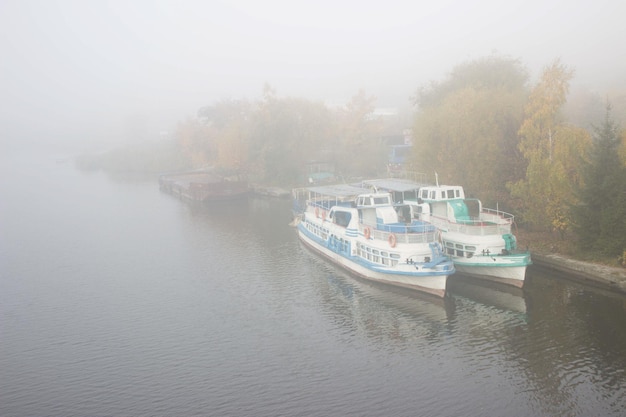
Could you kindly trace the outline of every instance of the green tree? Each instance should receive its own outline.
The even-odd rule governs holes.
[[[307,162],[318,157],[321,151],[327,147],[330,142],[332,127],[331,115],[325,105],[297,98],[278,98],[270,87],[266,85],[263,100],[258,104],[254,117],[250,134],[250,158],[253,172],[258,179],[289,184],[297,182],[305,174],[304,167]]]
[[[626,167],[620,159],[618,152],[621,140],[620,133],[610,115],[611,107],[607,105],[604,123],[599,127],[594,127],[594,136],[593,145],[587,162],[583,165],[582,178],[583,182],[578,191],[580,203],[573,208],[573,213],[575,230],[578,236],[578,243],[581,249],[588,250],[607,256],[621,256],[626,249],[626,192]]]
[[[421,108],[438,106],[447,96],[456,91],[472,86],[478,89],[494,89],[503,88],[509,90],[516,90],[525,86],[528,80],[528,73],[526,68],[517,60],[504,57],[495,54],[464,63],[455,67],[443,82],[432,82],[428,85],[420,88],[414,101]]]
[[[621,145],[619,149],[619,153],[622,164],[626,165],[626,130],[622,130],[621,135]]]
[[[367,95],[364,90],[360,90],[357,94],[352,97],[345,107],[337,112],[337,129],[339,133],[339,146],[335,155],[337,159],[337,164],[341,169],[342,173],[347,176],[374,176],[384,169],[387,159],[387,152],[381,141],[381,137],[383,124],[381,119],[375,116],[375,109],[376,97]]]
[[[415,143],[412,161],[418,171],[439,175],[440,181],[463,184],[469,194],[475,193],[488,204],[498,203],[506,207],[508,200],[507,182],[519,179],[523,172],[523,159],[517,147],[517,131],[522,120],[526,91],[527,72],[518,61],[496,56],[492,56],[460,65],[454,69],[448,79],[441,83],[433,83],[419,91],[416,100],[418,108],[413,130]]]

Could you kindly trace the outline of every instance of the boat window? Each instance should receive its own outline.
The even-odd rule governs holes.
[[[374,203],[377,204],[388,204],[389,202],[389,200],[387,196],[383,197],[375,197],[374,199]]]
[[[415,190],[411,190],[413,191],[408,191],[403,194],[403,200],[416,200],[418,192]]]
[[[460,192],[457,188],[457,190],[455,190],[456,197],[459,198],[460,196]]]
[[[339,211],[334,213],[335,215],[334,222],[338,225],[343,227],[347,227],[351,219],[351,213]]]
[[[454,198],[454,189],[453,191],[452,189],[447,191],[447,197],[451,199]]]

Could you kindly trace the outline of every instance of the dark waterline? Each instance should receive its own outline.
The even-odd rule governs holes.
[[[0,171],[0,416],[170,415],[263,416],[393,415],[398,416],[504,415],[527,416],[622,416],[626,409],[626,297],[574,284],[561,275],[532,266],[525,290],[488,285],[456,276],[449,281],[449,298],[441,300],[367,283],[342,273],[303,247],[290,226],[290,201],[254,198],[242,203],[193,207],[159,191],[155,179],[111,178],[102,173],[82,173],[50,156],[35,158],[4,158]]]

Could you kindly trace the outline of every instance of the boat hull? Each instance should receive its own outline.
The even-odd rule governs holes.
[[[525,280],[526,268],[532,263],[529,254],[497,256],[492,257],[484,256],[469,258],[452,257],[456,269],[459,273],[486,280],[497,282],[514,286],[519,288],[523,287]]]
[[[454,263],[456,270],[460,273],[481,279],[502,283],[520,288],[523,287],[527,267],[532,263],[530,253],[515,250],[505,254],[506,250],[505,242],[501,234],[482,234],[477,232],[485,229],[481,226],[476,226],[474,232],[466,234],[442,230],[441,236],[442,244],[446,249],[448,255]],[[473,247],[474,252],[459,250],[459,248],[468,248]],[[468,233],[473,229],[467,228]]]
[[[298,236],[305,245],[334,264],[363,279],[409,289],[443,298],[446,294],[446,285],[448,276],[453,272],[439,273],[434,273],[430,274],[426,272],[419,275],[415,275],[416,266],[411,265],[407,265],[402,269],[393,270],[364,264],[333,251],[324,246],[311,237],[300,227],[298,227]]]

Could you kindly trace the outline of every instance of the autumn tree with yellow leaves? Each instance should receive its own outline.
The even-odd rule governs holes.
[[[229,100],[225,99],[199,110],[198,116],[207,129],[211,140],[213,151],[212,165],[219,170],[229,173],[244,174],[247,169],[249,155],[249,141],[250,121],[255,107],[246,100]]]
[[[527,162],[525,178],[509,184],[512,197],[519,200],[518,213],[526,224],[539,230],[551,230],[559,232],[562,238],[571,225],[571,218],[569,206],[576,203],[575,189],[581,184],[580,168],[590,144],[590,136],[586,130],[568,125],[563,121],[560,112],[566,100],[573,72],[557,60],[544,69],[538,83],[532,90],[525,108],[525,118],[518,132],[520,139],[519,148]]]
[[[181,153],[187,162],[186,165],[192,168],[200,168],[208,166],[214,157],[215,149],[214,144],[211,139],[209,128],[197,118],[190,118],[184,121],[179,122],[176,128],[175,135]]]

